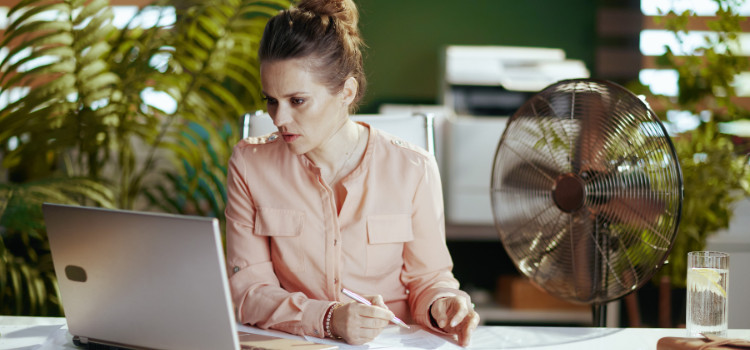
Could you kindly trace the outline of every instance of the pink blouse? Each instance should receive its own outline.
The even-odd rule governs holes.
[[[340,290],[345,287],[361,295],[381,295],[388,306],[398,317],[430,328],[429,307],[436,298],[452,295],[467,295],[458,289],[459,284],[452,274],[452,261],[446,246],[442,192],[438,169],[434,157],[425,151],[362,123],[369,128],[369,141],[361,163],[340,183],[346,188],[346,197],[338,216],[332,189],[322,180],[319,169],[306,156],[293,154],[277,134],[242,140],[235,148],[228,166],[227,239],[227,263],[233,300],[239,322],[301,335],[324,337],[323,316],[332,301],[351,301]]]

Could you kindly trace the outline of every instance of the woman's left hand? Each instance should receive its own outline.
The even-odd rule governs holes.
[[[472,333],[479,323],[479,315],[473,310],[473,306],[467,298],[460,296],[452,296],[438,299],[434,301],[430,309],[431,316],[442,330],[447,333],[456,336],[459,344],[464,347],[469,345]]]

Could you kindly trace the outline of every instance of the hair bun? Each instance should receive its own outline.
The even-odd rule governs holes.
[[[322,17],[330,16],[335,18],[340,23],[347,27],[350,34],[358,35],[357,24],[358,26],[358,11],[353,1],[354,0],[300,0],[296,7],[301,10],[309,12]]]
[[[344,7],[343,0],[300,0],[296,6],[298,8],[305,11],[311,12],[315,14],[323,16],[324,15],[331,16],[343,11]]]

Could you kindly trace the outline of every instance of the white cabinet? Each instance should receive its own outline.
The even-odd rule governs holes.
[[[444,149],[446,153],[443,162],[446,214],[446,221],[451,224],[476,225],[493,225],[494,221],[492,211],[490,197],[490,188],[492,169],[496,150],[508,119],[507,117],[479,117],[459,116],[448,120],[444,130]]]

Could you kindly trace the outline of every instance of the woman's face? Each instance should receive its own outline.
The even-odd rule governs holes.
[[[319,81],[309,67],[305,59],[290,59],[262,63],[260,70],[263,93],[267,99],[267,110],[284,140],[292,152],[296,154],[305,154],[323,145],[346,121],[348,117],[348,108],[353,99],[348,82],[342,91],[332,94],[328,88]]]

